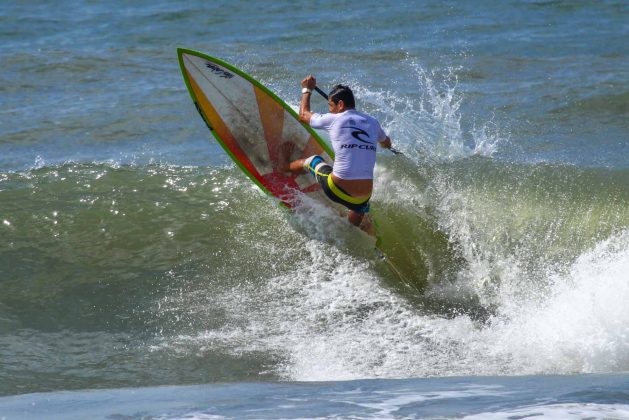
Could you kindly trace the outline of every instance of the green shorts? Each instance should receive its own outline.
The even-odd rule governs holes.
[[[304,161],[304,169],[309,171],[315,178],[329,199],[342,205],[351,210],[361,213],[367,213],[369,210],[369,202],[370,196],[366,198],[362,197],[358,199],[350,195],[334,183],[331,175],[332,171],[332,167],[326,163],[321,156],[314,155]]]

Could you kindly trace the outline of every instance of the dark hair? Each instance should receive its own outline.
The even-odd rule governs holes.
[[[355,101],[354,96],[352,91],[349,87],[344,85],[339,84],[334,86],[332,90],[329,94],[329,99],[333,101],[336,105],[342,99],[345,105],[347,109],[351,109],[355,108]]]

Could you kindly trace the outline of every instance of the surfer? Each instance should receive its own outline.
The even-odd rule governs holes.
[[[301,81],[302,91],[300,105],[299,120],[316,129],[328,130],[336,158],[333,167],[327,164],[320,155],[316,155],[290,162],[284,165],[283,170],[295,173],[306,171],[310,172],[321,186],[327,197],[333,201],[341,204],[348,208],[348,221],[354,225],[359,226],[369,233],[374,232],[369,219],[364,217],[369,210],[369,202],[373,187],[373,173],[376,160],[377,144],[385,148],[391,148],[391,140],[384,132],[379,122],[373,117],[356,110],[353,92],[348,86],[336,85],[329,94],[329,113],[323,114],[313,113],[310,108],[311,93],[316,86],[316,79],[311,75]]]

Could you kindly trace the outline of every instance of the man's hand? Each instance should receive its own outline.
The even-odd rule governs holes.
[[[313,91],[316,86],[316,80],[314,76],[310,75],[308,76],[302,80],[301,84],[302,88],[307,88]]]
[[[392,145],[391,139],[387,136],[385,140],[384,140],[379,143],[381,147],[388,149],[390,149]]]

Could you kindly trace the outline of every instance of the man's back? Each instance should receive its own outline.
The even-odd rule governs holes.
[[[309,124],[314,128],[328,130],[335,154],[335,160],[333,174],[338,177],[345,180],[364,179],[373,179],[373,171],[376,160],[377,143],[386,139],[386,135],[377,120],[371,116],[353,109],[341,113],[313,114]]]

